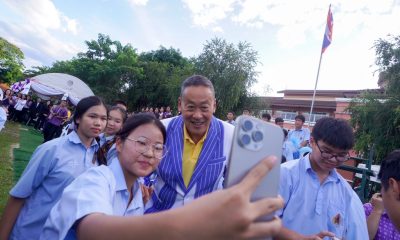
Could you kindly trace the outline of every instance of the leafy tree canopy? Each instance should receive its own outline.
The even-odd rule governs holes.
[[[252,48],[250,44],[246,42],[240,42],[236,45],[229,43],[222,39],[218,38],[214,38],[206,43],[203,48],[203,52],[195,59],[195,69],[196,73],[206,76],[213,82],[215,88],[217,101],[217,114],[222,117],[227,112],[236,108],[240,105],[241,99],[248,98],[251,94],[249,91],[250,87],[256,82],[256,78],[259,73],[254,70],[258,63],[258,53],[254,50]]]
[[[113,40],[107,35],[99,34],[97,40],[84,41],[88,49],[70,60],[56,62],[50,67],[37,67],[24,73],[29,76],[45,73],[54,72],[67,73],[79,78],[89,85],[96,95],[103,97],[110,105],[117,99],[121,99],[127,102],[129,109],[136,111],[143,107],[149,106],[153,107],[170,106],[176,111],[177,102],[180,92],[180,86],[183,80],[196,73],[201,74],[211,79],[215,87],[218,104],[219,116],[224,116],[227,111],[249,103],[248,98],[251,94],[248,90],[256,80],[257,73],[255,69],[258,62],[256,53],[248,43],[244,42],[236,45],[228,43],[224,40],[216,38],[206,43],[201,54],[190,59],[183,57],[179,49],[160,47],[156,50],[138,54],[136,50],[129,44],[123,45],[118,41]]]
[[[16,46],[12,44],[3,38],[0,37],[0,82],[8,83],[12,83],[20,80],[23,76],[23,72],[24,66],[22,62],[24,55],[22,51]]]
[[[374,145],[376,152],[376,157],[375,162],[378,163],[390,152],[395,149],[400,148],[400,36],[395,37],[391,37],[387,40],[381,39],[377,40],[374,45],[377,57],[375,63],[379,66],[380,76],[380,83],[385,86],[384,93],[370,92],[366,93],[362,98],[355,101],[351,104],[350,109],[352,116],[351,122],[356,131],[356,149],[364,153],[368,153],[369,149]]]

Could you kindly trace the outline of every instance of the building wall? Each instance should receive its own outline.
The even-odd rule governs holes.
[[[339,118],[347,120],[350,120],[351,118],[351,116],[347,109],[348,108],[350,103],[349,101],[345,101],[337,100],[336,110],[334,116],[335,118]]]
[[[308,96],[301,95],[291,95],[289,96],[284,96],[283,99],[287,99],[306,100],[312,100],[312,95]],[[336,96],[315,96],[315,100],[318,101],[335,101]]]

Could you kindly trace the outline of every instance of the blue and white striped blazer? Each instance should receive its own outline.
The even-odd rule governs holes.
[[[224,170],[230,151],[233,134],[234,126],[213,117],[205,141],[188,187],[186,187],[183,180],[182,171],[183,138],[184,140],[183,130],[184,124],[182,115],[174,118],[164,120],[163,122],[167,129],[167,136],[166,145],[168,149],[168,153],[161,162],[157,171],[157,180],[154,186],[154,193],[146,208],[146,213],[150,213],[157,212],[181,206],[196,198],[222,188]]]

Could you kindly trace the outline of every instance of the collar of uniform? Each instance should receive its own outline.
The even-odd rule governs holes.
[[[78,144],[82,143],[81,142],[81,141],[76,131],[72,131],[71,133],[66,136],[68,136],[68,140],[73,143]]]
[[[300,160],[304,162],[304,171],[305,171],[310,174],[313,173],[313,176],[314,174],[316,178],[317,176],[316,172],[312,169],[309,157],[310,155],[310,153],[308,154],[300,159]],[[327,178],[324,183],[327,182],[339,182],[340,180],[340,179],[337,172],[335,168],[331,170],[328,177]]]
[[[184,127],[184,138],[185,142],[187,141],[191,143],[191,144],[195,144],[193,140],[191,138],[188,132],[187,131],[185,124],[184,123],[183,129]],[[200,140],[198,143],[200,143],[204,142],[207,136],[208,132],[209,126],[208,127],[205,134],[204,135]]]
[[[300,131],[300,132],[304,130],[303,126],[302,128],[297,130],[295,127],[294,131]]]
[[[109,166],[110,170],[113,172],[116,182],[116,191],[128,190],[127,189],[126,183],[120,162],[117,156],[115,156],[112,160],[110,165]]]
[[[82,143],[76,131],[75,130],[73,131],[66,136],[68,136],[68,140],[73,143],[78,144],[82,144]],[[98,148],[98,144],[96,140],[94,139],[93,139],[90,147],[93,147]]]
[[[128,191],[126,184],[126,183],[122,169],[118,158],[114,157],[109,167],[113,174],[116,181],[116,191]],[[128,205],[128,210],[137,209],[141,207],[144,205],[142,201],[143,197],[140,188],[139,178],[134,182],[132,194],[133,198],[132,202]],[[137,193],[139,195],[136,197]]]
[[[105,138],[106,143],[107,142],[114,139],[115,135],[111,135],[113,136],[106,136]]]

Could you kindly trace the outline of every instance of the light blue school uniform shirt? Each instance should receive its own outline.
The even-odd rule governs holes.
[[[100,147],[104,145],[107,142],[111,140],[115,137],[115,135],[109,136],[105,136],[105,133],[101,133],[99,136],[99,143]]]
[[[284,141],[282,149],[282,155],[285,156],[286,160],[287,161],[294,160],[294,154],[297,150],[291,141],[287,140],[285,141]]]
[[[333,169],[327,179],[321,185],[315,171],[311,168],[309,154],[297,161],[290,161],[281,165],[280,195],[284,198],[284,207],[278,214],[281,218],[284,227],[299,233],[306,235],[316,234],[322,231],[328,231],[333,232],[339,239],[369,239],[363,206],[359,198],[344,178]]]
[[[111,165],[112,161],[117,158],[117,156],[118,152],[117,154],[116,144],[114,143],[107,153],[106,160],[107,158],[107,164],[108,166]]]
[[[1,131],[4,127],[5,124],[7,120],[7,114],[5,110],[1,105],[0,108],[0,133]]]
[[[136,181],[132,190],[134,197],[129,204],[129,191],[127,188],[123,172],[118,158],[115,158],[109,167],[103,165],[89,170],[84,173],[74,180],[65,190],[59,202],[53,207],[40,236],[40,239],[77,239],[76,234],[76,230],[74,224],[83,217],[92,213],[100,213],[117,216],[136,216],[143,215],[144,211],[143,197],[140,189],[139,180]]]
[[[94,140],[88,149],[82,144],[78,134],[74,131],[68,135],[54,139],[39,146],[33,154],[27,166],[18,182],[10,191],[10,195],[17,198],[26,198],[25,203],[19,214],[9,239],[38,239],[43,226],[51,209],[60,198],[63,190],[68,185],[78,176],[87,169],[97,165],[97,163],[92,162],[94,153],[98,148],[98,143]]]
[[[295,147],[300,148],[300,143],[306,140],[309,141],[310,139],[310,130],[307,128],[302,127],[300,130],[293,129],[289,131],[288,135],[288,139],[292,141],[295,146]]]

